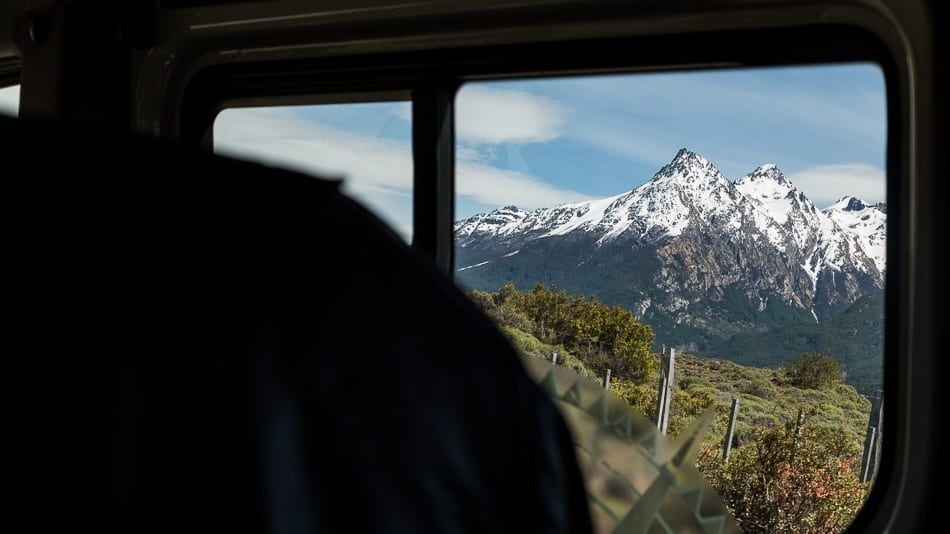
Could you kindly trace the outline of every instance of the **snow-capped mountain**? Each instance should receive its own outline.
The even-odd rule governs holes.
[[[822,211],[833,220],[844,230],[854,235],[858,240],[862,249],[874,262],[880,272],[884,273],[886,269],[886,203],[867,204],[856,198],[849,196],[844,196],[832,205]]]
[[[783,251],[790,245],[802,250],[808,247],[810,238],[814,237],[816,225],[821,225],[821,217],[817,209],[809,199],[790,183],[775,164],[765,164],[735,182],[736,188],[744,195],[755,202],[758,208],[770,220],[781,226],[783,231],[770,234],[772,242]],[[790,238],[791,242],[786,241]]]
[[[604,199],[556,206],[529,212],[510,206],[455,223],[456,245],[464,248],[487,238],[492,241],[499,239],[528,240],[546,237],[567,235],[577,230],[598,236],[597,243],[602,244],[618,238],[634,238],[650,242],[680,235],[688,226],[712,219],[726,221],[729,228],[739,229],[743,216],[750,216],[751,204],[709,161],[697,154],[682,149],[670,164],[664,167],[648,182],[630,192]],[[760,217],[765,227],[770,223],[764,218]]]
[[[684,148],[651,179],[634,190],[608,198],[528,211],[508,206],[455,223],[457,278],[464,285],[493,291],[509,280],[521,286],[542,282],[570,291],[599,295],[601,299],[623,305],[659,330],[687,342],[691,337],[722,336],[765,329],[772,324],[807,319],[818,322],[839,313],[862,296],[883,288],[885,207],[867,205],[848,197],[821,211],[772,164],[764,165],[732,183],[710,161]]]

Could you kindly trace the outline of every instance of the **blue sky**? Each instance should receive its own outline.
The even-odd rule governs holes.
[[[0,88],[0,115],[12,116],[16,116],[18,111],[19,90],[19,86],[9,86],[11,87]]]
[[[821,208],[848,194],[870,202],[885,200],[886,101],[883,74],[875,64],[839,65],[695,71],[671,73],[591,76],[482,82],[463,85],[456,100],[457,220],[510,203],[528,209],[616,195],[646,182],[684,146],[703,155],[732,180],[765,163],[774,163]],[[398,102],[226,110],[214,125],[217,151],[344,180],[344,190],[366,204],[407,239],[411,234],[411,110],[408,102]],[[18,87],[0,89],[0,114],[17,114]]]
[[[544,126],[545,140],[514,139],[494,144],[459,133],[459,147],[475,151],[491,165],[533,176],[554,186],[598,197],[614,195],[644,183],[683,146],[704,155],[730,179],[739,178],[763,163],[774,163],[822,208],[847,193],[871,201],[884,201],[886,114],[883,75],[875,65],[861,65],[755,69],[528,80],[465,86],[459,97],[461,105],[466,103],[466,91],[492,90],[532,94],[540,113],[560,119]],[[458,210],[460,216],[487,206],[462,200]]]
[[[456,124],[457,146],[457,219],[508,204],[530,209],[618,194],[644,183],[683,146],[703,155],[733,180],[768,162],[775,164],[821,208],[846,194],[870,201],[884,201],[886,121],[885,89],[882,73],[874,64],[855,64],[759,69],[744,69],[483,82],[464,85],[458,94]],[[219,151],[316,173],[344,178],[345,189],[377,212],[406,237],[411,230],[411,111],[408,103],[376,103],[225,111],[215,125],[216,145]]]

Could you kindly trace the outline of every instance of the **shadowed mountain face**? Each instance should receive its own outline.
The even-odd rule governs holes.
[[[884,251],[886,208],[883,204],[869,205],[849,196],[821,211],[770,163],[731,183],[710,161],[684,148],[649,181],[635,189],[610,198],[527,211],[508,206],[455,223],[457,281],[465,287],[492,291],[509,281],[524,289],[539,282],[575,293],[591,294],[629,309],[657,332],[657,342],[696,351],[717,344],[737,334],[763,332],[775,326],[799,323],[821,324],[842,313],[861,297],[881,291],[884,283]]]

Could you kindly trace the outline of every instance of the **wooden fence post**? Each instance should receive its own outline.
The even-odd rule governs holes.
[[[735,395],[732,400],[731,412],[727,432],[725,436],[723,447],[723,460],[728,463],[728,461],[731,450],[737,415],[739,407],[739,398]]]
[[[880,458],[880,451],[883,399],[883,391],[877,390],[872,406],[872,409],[870,414],[862,458],[861,473],[861,482],[870,482],[875,477]]]
[[[860,482],[865,483],[872,479],[871,473],[872,457],[874,449],[873,443],[875,442],[878,436],[876,427],[868,425],[864,449],[862,456],[862,462],[860,476]]]
[[[655,422],[659,431],[662,431],[663,413],[663,409],[665,402],[668,381],[665,374],[665,370],[661,369],[657,391],[658,393]]]
[[[661,367],[660,382],[658,386],[657,415],[656,422],[658,430],[665,435],[668,429],[670,408],[672,402],[674,381],[675,357],[675,349],[664,346],[661,361]]]
[[[795,430],[795,434],[793,438],[793,443],[792,450],[790,454],[789,462],[793,462],[795,458],[799,445],[799,440],[801,432],[805,417],[804,409],[800,408],[798,413]]]

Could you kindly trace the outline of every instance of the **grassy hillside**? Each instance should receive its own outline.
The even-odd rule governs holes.
[[[637,326],[629,313],[591,299],[582,299],[537,286],[532,292],[521,292],[508,287],[494,294],[472,291],[474,301],[491,316],[523,356],[549,360],[557,352],[559,365],[568,367],[579,374],[599,380],[609,367],[612,371],[612,391],[650,418],[655,418],[660,355],[651,352],[652,334],[649,327]],[[670,433],[674,435],[709,405],[716,405],[718,415],[708,439],[711,443],[722,439],[733,397],[738,397],[740,405],[734,444],[740,445],[750,440],[754,428],[779,428],[796,421],[801,410],[811,425],[834,430],[860,448],[863,443],[870,407],[868,399],[833,371],[826,388],[800,388],[783,366],[777,368],[746,366],[727,360],[678,354],[675,363]],[[800,345],[797,354],[789,347],[786,361],[790,362],[800,355],[806,345]],[[615,343],[599,343],[610,332]],[[862,314],[854,313],[848,317],[852,321]],[[631,328],[631,337],[621,334]],[[632,361],[639,365],[625,365]]]
[[[792,385],[785,370],[742,366],[729,361],[677,354],[674,375],[674,401],[671,407],[670,437],[674,437],[709,405],[716,405],[717,416],[705,440],[710,446],[721,447],[726,431],[733,397],[739,397],[739,409],[733,443],[734,447],[750,442],[756,428],[779,428],[795,422],[801,409],[810,424],[834,431],[860,448],[863,444],[871,407],[870,402],[853,387],[841,382],[825,390],[802,388]],[[585,376],[600,379],[579,360],[563,348],[544,344],[529,334],[510,327],[502,328],[524,356],[549,360],[552,352],[558,352],[558,362]],[[657,397],[656,382],[637,383],[622,377],[612,376],[611,391],[629,403],[650,419],[655,419]]]
[[[792,384],[784,370],[748,367],[722,360],[695,357],[686,354],[677,356],[674,376],[675,388],[680,398],[713,398],[721,416],[716,421],[710,441],[720,440],[725,433],[727,417],[733,397],[740,398],[734,444],[740,445],[749,441],[754,427],[780,427],[796,421],[799,410],[803,410],[807,419],[815,425],[835,430],[857,445],[863,444],[871,404],[851,386],[840,382],[825,390],[800,388]],[[671,410],[671,422],[685,425],[691,414],[678,406],[675,398]]]
[[[674,437],[709,406],[715,406],[716,416],[704,439],[696,466],[721,497],[743,531],[758,533],[832,533],[844,530],[864,503],[869,486],[859,482],[857,473],[871,404],[851,386],[840,381],[825,389],[800,388],[792,384],[786,370],[748,367],[722,360],[702,358],[683,354],[676,357],[669,437]],[[549,359],[550,352],[558,350],[559,362],[581,374],[597,378],[581,361],[557,347],[545,345],[529,334],[506,326],[505,331],[522,352],[523,357]],[[655,421],[657,393],[655,383],[643,383],[612,377],[610,390]],[[729,462],[722,460],[724,441],[733,396],[739,398],[739,408]],[[805,415],[800,429],[797,422],[799,411]]]
[[[839,363],[824,355],[815,353],[794,358],[793,364],[776,368],[745,366],[726,360],[682,354],[676,355],[668,436],[674,437],[712,405],[717,415],[704,438],[696,466],[720,495],[745,532],[839,533],[847,526],[867,496],[868,485],[860,482],[857,476],[871,405],[863,395],[842,380]],[[608,369],[612,369],[611,391],[649,418],[655,420],[660,357],[651,351],[654,336],[650,327],[637,323],[629,312],[590,298],[574,297],[537,286],[532,292],[521,292],[507,286],[495,294],[472,291],[472,300],[491,316],[524,357],[551,360],[552,353],[558,354],[558,363],[579,374],[599,380]],[[739,409],[729,462],[721,458],[733,397],[739,398]],[[839,323],[841,327],[867,318],[858,311]]]

